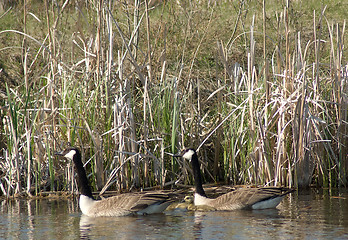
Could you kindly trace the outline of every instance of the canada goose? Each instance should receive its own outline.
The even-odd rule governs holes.
[[[200,165],[198,159],[197,153],[194,149],[190,148],[185,150],[179,155],[175,155],[176,157],[180,156],[184,159],[191,161],[195,184],[194,205],[198,206],[202,206],[202,205],[211,207],[217,210],[226,210],[249,209],[262,209],[275,208],[281,201],[285,195],[293,191],[293,190],[287,188],[277,187],[267,187],[247,188],[243,188],[237,189],[231,192],[226,193],[214,199],[211,199],[207,197],[204,190],[202,186],[202,182],[200,170]]]
[[[100,200],[96,200],[93,198],[91,189],[89,185],[85,170],[82,163],[80,151],[76,147],[71,147],[60,153],[55,153],[75,162],[74,163],[76,168],[78,184],[80,192],[80,196],[79,205],[82,212],[84,214],[91,217],[104,216],[112,216],[141,215],[159,213],[163,212],[173,200],[171,199],[173,195],[160,192],[134,193],[126,193]]]

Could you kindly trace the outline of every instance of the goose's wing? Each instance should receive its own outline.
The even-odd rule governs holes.
[[[91,214],[97,216],[123,216],[133,214],[155,204],[161,204],[167,201],[169,206],[172,197],[168,194],[158,193],[125,193],[119,195],[103,199],[95,202],[93,209]]]
[[[131,208],[131,210],[136,212],[139,211],[140,211],[152,205],[159,205],[165,203],[169,204],[174,201],[173,200],[169,194],[161,193],[146,193],[142,195],[141,195],[139,199],[135,202]]]
[[[233,191],[222,195],[212,201],[211,202],[211,206],[219,210],[228,210],[245,209],[252,208],[253,205],[258,203],[272,199],[279,198],[279,203],[282,197],[292,191],[292,190],[284,188],[278,187],[266,187],[262,188],[243,188],[237,189]]]
[[[95,202],[93,208],[90,209],[91,213],[89,214],[96,216],[123,216],[132,214],[132,210],[131,209],[136,203],[139,199],[140,195],[135,194],[131,193],[124,193],[126,194],[122,194],[115,196],[109,197]]]

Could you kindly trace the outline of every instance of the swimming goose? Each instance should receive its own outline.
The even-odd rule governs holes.
[[[226,210],[249,209],[262,209],[275,208],[281,201],[285,195],[293,191],[293,190],[287,188],[277,187],[268,187],[246,188],[240,188],[222,195],[214,199],[208,198],[202,186],[202,180],[200,171],[200,167],[197,154],[194,149],[190,148],[185,150],[179,155],[174,155],[177,157],[179,156],[191,162],[194,178],[195,184],[194,205],[199,206],[206,206],[214,208],[216,210]]]
[[[89,185],[85,170],[82,163],[80,151],[77,148],[71,147],[60,153],[55,153],[75,162],[74,163],[76,168],[78,184],[80,192],[80,196],[79,205],[82,212],[84,214],[91,217],[106,216],[111,216],[142,215],[160,213],[164,211],[172,202],[172,195],[161,192],[133,193],[126,193],[100,200],[96,200],[93,198],[91,189]]]

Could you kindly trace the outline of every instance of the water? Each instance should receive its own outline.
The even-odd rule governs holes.
[[[293,193],[284,199],[277,209],[252,211],[214,212],[194,212],[179,210],[167,211],[163,214],[131,217],[109,217],[91,218],[81,215],[76,200],[28,200],[4,201],[0,202],[0,239],[78,239],[82,238],[89,239],[329,239],[348,239],[348,191],[310,190],[299,194]]]

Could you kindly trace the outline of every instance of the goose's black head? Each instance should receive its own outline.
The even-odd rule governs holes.
[[[183,150],[181,154],[182,158],[186,160],[191,161],[193,157],[193,156],[197,156],[196,150],[192,148],[188,148],[188,149]]]
[[[66,149],[62,152],[58,153],[55,154],[61,156],[69,160],[75,161],[74,162],[76,165],[77,161],[81,161],[81,155],[79,149],[75,147],[70,147]]]
[[[185,149],[180,153],[176,155],[173,156],[176,157],[181,157],[186,160],[191,161],[193,156],[198,154],[196,153],[195,149],[191,148],[186,148],[188,149]]]

